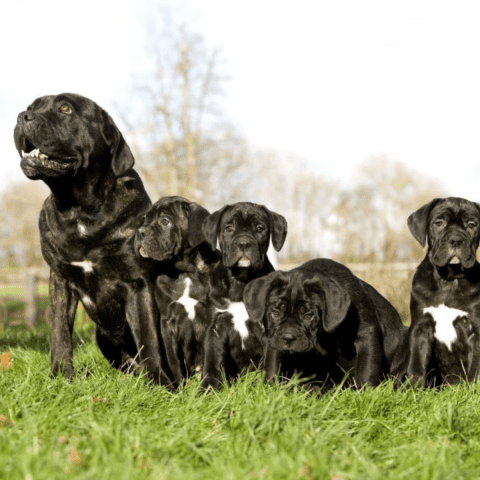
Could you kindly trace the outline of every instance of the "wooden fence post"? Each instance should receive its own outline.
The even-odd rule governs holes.
[[[28,326],[33,328],[35,325],[38,318],[37,302],[36,285],[36,276],[34,271],[30,270],[26,270],[25,273],[25,321]]]

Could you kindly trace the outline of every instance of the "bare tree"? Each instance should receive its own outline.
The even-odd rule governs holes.
[[[357,170],[356,185],[352,190],[344,192],[336,210],[338,219],[337,232],[342,245],[341,259],[345,261],[416,261],[424,254],[408,231],[406,222],[408,215],[433,198],[445,195],[443,186],[437,181],[408,168],[404,163],[390,159],[385,153],[369,157]]]
[[[127,137],[138,159],[137,166],[151,195],[155,197],[170,194],[178,194],[209,205],[217,200],[214,186],[225,188],[233,178],[231,174],[246,162],[246,142],[224,118],[218,101],[223,94],[223,86],[228,77],[224,72],[224,60],[220,48],[209,49],[203,36],[189,32],[185,25],[174,25],[167,9],[160,9],[148,25],[148,56],[153,69],[134,81],[134,93],[141,106],[139,113],[123,110],[120,114],[129,131]],[[228,185],[233,191],[236,185]]]

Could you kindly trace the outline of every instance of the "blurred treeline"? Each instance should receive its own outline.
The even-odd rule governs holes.
[[[354,175],[354,182],[347,187],[341,181],[326,178],[303,159],[283,152],[259,150],[252,146],[222,109],[222,98],[229,82],[222,49],[208,47],[203,36],[189,32],[185,25],[177,26],[164,12],[147,26],[149,69],[134,76],[130,99],[110,113],[123,133],[136,157],[135,167],[141,176],[153,201],[165,195],[181,195],[202,204],[211,212],[230,202],[251,201],[263,204],[286,217],[289,227],[286,244],[276,260],[281,264],[295,264],[314,257],[327,256],[346,262],[415,262],[424,254],[409,233],[405,223],[408,215],[435,196],[445,196],[441,186],[432,179],[426,178],[385,154],[372,155],[354,172],[346,172],[346,176]],[[38,216],[41,204],[49,193],[43,183],[26,181],[13,183],[0,194],[0,266],[43,266],[39,243]],[[320,131],[317,140],[322,141]]]

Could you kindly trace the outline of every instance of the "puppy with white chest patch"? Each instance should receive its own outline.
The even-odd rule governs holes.
[[[274,250],[279,251],[283,246],[287,232],[287,222],[283,216],[271,211],[264,206],[248,202],[242,202],[226,206],[207,217],[202,225],[205,237],[212,248],[216,246],[218,240],[223,260],[212,269],[210,277],[210,289],[208,297],[208,314],[211,322],[205,338],[205,356],[203,372],[202,388],[219,387],[221,383],[222,370],[228,378],[233,378],[250,365],[258,365],[263,357],[262,330],[250,320],[243,301],[244,287],[251,281],[275,270],[266,255],[271,239]]]
[[[173,376],[176,387],[184,380],[203,367],[203,343],[208,322],[205,303],[208,290],[208,281],[210,270],[220,259],[219,252],[212,249],[205,241],[202,230],[202,223],[209,213],[205,208],[180,196],[171,196],[162,198],[154,204],[146,215],[142,226],[137,230],[135,238],[135,249],[139,256],[154,259],[156,263],[156,273],[155,296],[161,318],[161,333],[169,366]]]
[[[412,234],[422,246],[427,245],[427,254],[417,269],[412,282],[411,299],[411,324],[409,332],[409,347],[407,376],[412,383],[419,383],[424,386],[457,383],[461,377],[472,381],[477,378],[480,370],[480,344],[479,339],[480,317],[480,265],[475,258],[480,239],[480,205],[462,198],[450,197],[444,199],[438,198],[421,207],[408,218],[408,225]]]

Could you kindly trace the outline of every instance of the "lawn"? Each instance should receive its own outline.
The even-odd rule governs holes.
[[[85,479],[281,479],[373,480],[400,479],[480,479],[480,384],[462,384],[437,391],[408,388],[394,389],[392,382],[359,391],[336,389],[322,395],[309,393],[297,384],[265,386],[260,373],[254,372],[243,377],[234,385],[206,395],[198,394],[199,380],[194,378],[177,393],[146,383],[142,378],[125,375],[110,368],[95,346],[92,324],[85,322],[74,329],[76,379],[70,384],[62,378],[49,379],[49,332],[43,323],[33,331],[21,326],[7,326],[0,334],[0,478],[30,480],[66,478]]]

